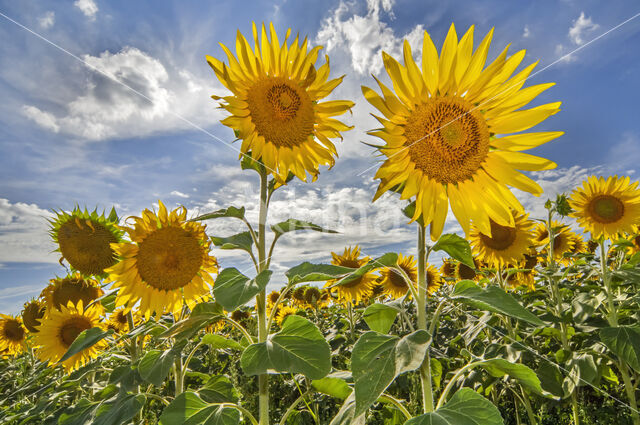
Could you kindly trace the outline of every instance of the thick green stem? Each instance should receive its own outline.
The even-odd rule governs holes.
[[[262,166],[260,170],[260,198],[259,213],[258,236],[258,272],[262,272],[266,267],[267,263],[266,252],[266,231],[267,209],[267,170]],[[258,377],[259,383],[259,421],[260,425],[269,425],[269,405],[268,378],[268,374],[263,374]],[[256,298],[256,304],[258,319],[258,342],[265,342],[268,335],[266,309],[265,303],[266,299],[266,289],[260,292]]]
[[[537,425],[537,420],[534,413],[528,396],[522,387],[520,387],[522,392],[522,394],[523,404],[527,412],[527,414],[529,419],[530,425]]]
[[[452,389],[459,378],[464,375],[467,371],[472,369],[482,363],[481,361],[476,361],[478,362],[473,362],[466,365],[457,371],[456,373],[448,383],[440,396],[436,409],[442,407],[446,403],[448,394]]]
[[[184,372],[183,368],[182,359],[180,355],[175,361],[174,368],[175,374],[174,372],[175,378],[175,398],[183,392],[184,376]]]
[[[427,330],[427,311],[426,307],[427,299],[426,264],[427,257],[426,248],[426,229],[424,225],[418,223],[418,294],[416,300],[418,329]],[[420,368],[420,373],[423,401],[423,409],[424,413],[433,412],[433,397],[430,364],[430,354],[427,352],[425,359]]]

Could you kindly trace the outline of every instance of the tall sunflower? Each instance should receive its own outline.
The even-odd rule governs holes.
[[[404,66],[383,51],[383,62],[393,84],[394,92],[377,79],[382,95],[367,87],[362,87],[363,95],[384,117],[376,117],[383,127],[368,133],[384,140],[386,144],[378,148],[385,159],[375,176],[381,181],[373,200],[390,189],[400,193],[402,200],[415,197],[416,205],[413,221],[421,217],[425,225],[431,224],[431,237],[435,240],[441,235],[449,206],[465,232],[469,233],[471,220],[485,235],[491,235],[490,219],[503,226],[514,226],[510,208],[520,212],[524,210],[507,185],[537,195],[542,194],[542,187],[517,170],[535,171],[554,168],[556,164],[546,159],[520,152],[540,145],[561,136],[561,132],[521,133],[559,111],[560,102],[546,104],[530,109],[521,109],[554,83],[537,85],[520,90],[537,62],[511,77],[525,55],[523,50],[507,58],[507,47],[488,67],[484,67],[493,31],[489,32],[473,53],[473,25],[459,41],[452,23],[439,56],[428,32],[424,33],[421,69],[414,61],[408,41],[404,43]]]
[[[21,318],[2,314],[0,314],[0,352],[4,355],[11,356],[16,355],[24,351],[27,333],[23,325]]]
[[[59,310],[70,302],[75,305],[80,301],[86,306],[100,297],[105,294],[97,281],[93,279],[83,277],[80,273],[77,272],[62,278],[58,277],[50,280],[50,284],[41,291],[40,298],[44,299],[46,306],[46,315],[55,310]]]
[[[402,274],[394,267],[389,267],[381,270],[379,283],[385,288],[385,292],[389,294],[394,299],[402,297],[406,294],[409,289],[409,285]],[[397,266],[402,269],[411,282],[411,284],[415,286],[417,279],[417,271],[416,262],[413,256],[405,256],[399,254],[397,262]]]
[[[109,244],[119,242],[122,237],[122,232],[117,228],[118,218],[114,209],[107,218],[95,210],[90,213],[77,207],[69,213],[62,211],[56,213],[57,217],[51,221],[50,235],[58,245],[58,250],[66,261],[70,264],[71,268],[86,276],[94,275],[99,276],[105,275],[104,269],[116,263],[116,255]]]
[[[564,257],[564,253],[569,253],[573,251],[576,241],[577,235],[571,231],[569,226],[557,221],[552,221],[551,225],[554,230],[553,255],[555,260],[562,264],[567,265],[572,261],[568,258]],[[534,230],[534,240],[541,248],[541,255],[546,258],[548,255],[549,233],[547,228],[544,223],[539,223]]]
[[[352,280],[345,284],[333,287],[332,290],[336,292],[339,300],[347,302],[358,302],[361,300],[369,298],[373,287],[377,278],[373,272],[368,272],[357,278]],[[346,247],[342,255],[332,252],[332,259],[331,264],[351,268],[358,268],[368,263],[372,259],[369,257],[360,258],[360,247]],[[336,280],[329,280],[325,286],[330,287],[337,282]]]
[[[32,299],[24,304],[23,309],[21,313],[22,320],[24,326],[29,332],[34,333],[38,332],[38,327],[41,323],[41,319],[45,316],[45,305],[43,301],[38,299]]]
[[[139,309],[147,320],[152,313],[157,317],[166,312],[178,315],[184,305],[191,307],[199,300],[209,297],[215,279],[210,275],[218,272],[217,259],[210,255],[211,242],[205,232],[206,226],[186,219],[187,212],[184,207],[179,207],[169,213],[163,203],[159,200],[159,210],[157,214],[145,208],[141,217],[133,217],[134,227],[122,227],[127,233],[131,241],[112,245],[121,259],[117,264],[107,270],[115,288],[119,288],[115,305],[132,307],[139,301]]]
[[[226,46],[221,44],[227,56],[228,64],[207,55],[207,61],[223,85],[234,94],[226,97],[211,96],[222,101],[221,106],[232,115],[220,122],[235,130],[238,138],[242,139],[241,152],[264,164],[282,184],[290,173],[305,181],[309,172],[315,181],[321,165],[333,166],[337,152],[335,146],[329,139],[341,137],[340,132],[352,128],[331,117],[343,114],[355,104],[346,100],[318,101],[329,95],[341,82],[343,77],[327,81],[330,70],[328,56],[325,64],[316,70],[315,65],[322,46],[317,46],[309,50],[306,37],[301,43],[297,35],[292,43],[288,44],[291,29],[287,30],[284,41],[280,43],[273,24],[269,24],[269,35],[264,23],[259,31],[254,22],[253,27],[254,49],[238,30],[236,40],[236,58]]]
[[[81,332],[97,327],[102,328],[106,327],[100,320],[102,310],[95,304],[85,309],[83,302],[79,300],[78,304],[69,303],[66,307],[62,306],[60,310],[54,310],[44,318],[38,332],[35,336],[36,354],[41,361],[51,364],[58,363]],[[102,340],[72,356],[61,363],[67,372],[78,368],[97,356],[99,352],[107,347],[107,342]]]
[[[575,189],[569,199],[569,203],[574,211],[571,216],[576,218],[581,227],[587,232],[591,232],[593,238],[603,237],[611,239],[622,233],[633,233],[636,225],[640,222],[640,189],[638,189],[638,182],[631,182],[629,177],[620,177],[616,175],[607,178],[591,176],[583,182],[583,186]]]
[[[520,214],[514,213],[514,226],[503,226],[490,219],[491,231],[491,237],[483,233],[473,225],[470,236],[470,241],[479,260],[487,262],[491,267],[504,267],[508,265],[514,265],[520,262],[529,251],[529,247],[533,244],[532,230],[534,225],[528,218],[528,214]]]

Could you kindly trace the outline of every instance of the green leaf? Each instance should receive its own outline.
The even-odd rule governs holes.
[[[220,237],[212,236],[210,237],[212,241],[215,246],[221,249],[229,250],[236,249],[240,249],[248,252],[252,252],[253,240],[251,236],[250,232],[243,232],[227,237]]]
[[[96,327],[94,328],[88,329],[80,333],[69,347],[67,351],[59,361],[62,362],[68,359],[74,355],[92,346],[113,333],[113,330],[106,330]]]
[[[176,357],[181,354],[182,350],[187,343],[187,340],[181,340],[175,344],[172,348],[164,351],[158,350],[152,350],[146,353],[144,357],[139,361],[138,369],[140,376],[146,381],[160,388],[170,371]]]
[[[560,369],[557,365],[547,361],[543,361],[539,366],[536,373],[541,382],[541,386],[544,390],[557,397],[564,397],[564,392],[562,384],[564,378]]]
[[[159,420],[159,425],[238,425],[240,422],[240,414],[238,410],[231,408],[205,402],[194,392],[187,391],[180,394],[165,408]]]
[[[351,365],[355,386],[355,393],[356,407],[354,415],[358,416],[365,412],[378,398],[398,375],[408,371],[417,369],[422,364],[428,348],[429,334],[423,330],[419,330],[402,338],[382,334],[372,331],[367,332],[361,336],[353,347]]]
[[[93,416],[93,411],[99,403],[97,402],[92,402],[85,398],[82,398],[77,404],[68,408],[65,412],[61,414],[59,419],[58,424],[63,425],[83,425],[90,422],[90,421]]]
[[[544,322],[535,315],[524,308],[515,298],[497,286],[490,286],[482,288],[472,281],[468,280],[463,280],[457,283],[451,296],[452,299],[458,299],[479,309],[507,315],[524,321],[537,326],[544,325]]]
[[[363,317],[365,321],[371,330],[385,334],[389,332],[398,314],[398,309],[385,304],[375,303],[365,309]]]
[[[198,391],[200,396],[205,402],[212,403],[237,403],[239,397],[236,390],[231,382],[226,376],[219,375],[217,376],[211,376],[202,388]]]
[[[146,397],[141,394],[127,394],[120,396],[113,401],[102,404],[97,410],[95,419],[91,423],[94,425],[119,425],[127,423],[142,409],[146,401]]]
[[[469,242],[456,234],[443,234],[432,248],[433,251],[444,251],[452,257],[470,267],[475,269],[475,265],[473,259]]]
[[[434,358],[431,358],[430,361],[431,376],[432,380],[434,386],[439,389],[441,384],[443,372],[443,367],[440,361]]]
[[[271,228],[276,235],[281,235],[288,232],[302,230],[311,230],[319,232],[328,233],[339,233],[333,230],[329,230],[322,228],[322,227],[312,223],[295,219],[289,219],[287,220],[271,226]]]
[[[352,392],[352,390],[345,380],[335,377],[328,376],[318,380],[313,380],[311,384],[313,388],[317,391],[331,396],[337,398],[342,399],[346,399]]]
[[[362,266],[351,273],[347,275],[342,278],[332,286],[340,286],[348,284],[358,279],[367,273],[373,270],[384,267],[391,267],[397,265],[398,254],[394,253],[387,253],[377,258],[370,260],[368,263]]]
[[[499,411],[494,405],[483,396],[468,388],[462,388],[456,392],[448,402],[434,412],[421,415],[408,420],[404,425],[503,425],[504,423]]]
[[[212,346],[212,348],[219,349],[230,348],[238,350],[242,350],[243,346],[234,340],[226,338],[216,334],[207,334],[202,337],[201,343]]]
[[[206,302],[197,304],[193,309],[189,317],[175,324],[169,329],[161,334],[159,338],[166,338],[173,337],[177,340],[191,338],[195,333],[215,320],[217,320],[224,315],[224,308],[218,303]]]
[[[365,415],[361,414],[355,417],[355,405],[356,407],[354,391],[351,392],[351,393],[345,400],[337,414],[334,417],[330,423],[330,425],[365,425]]]
[[[329,373],[331,368],[331,360],[330,347],[323,335],[313,323],[301,316],[293,315],[286,319],[280,332],[269,336],[267,342],[252,344],[243,352],[241,359],[241,367],[248,376],[266,373],[270,368],[279,372],[300,373],[311,379],[321,379]]]
[[[218,276],[213,290],[216,301],[223,306],[226,310],[231,311],[248,302],[257,294],[266,288],[272,273],[270,270],[265,270],[259,274],[253,279],[251,279],[241,273],[235,268],[224,268]]]
[[[243,207],[238,208],[232,206],[222,209],[201,215],[189,220],[190,221],[199,221],[211,219],[230,217],[233,218],[243,219],[245,215],[245,208]]]
[[[304,262],[288,270],[285,274],[289,280],[289,284],[295,284],[303,282],[321,281],[325,281],[338,278],[354,271],[356,269],[326,264],[315,264],[307,262]]]
[[[636,327],[622,326],[618,327],[608,327],[600,330],[600,339],[611,351],[624,361],[637,372],[640,372],[640,329]]]
[[[493,377],[500,378],[507,375],[516,380],[522,385],[534,393],[540,395],[544,395],[540,380],[534,371],[524,364],[518,363],[512,363],[504,359],[495,358],[482,361],[480,365],[483,368]]]

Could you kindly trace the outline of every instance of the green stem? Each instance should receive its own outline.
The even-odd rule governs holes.
[[[530,425],[537,425],[537,420],[534,413],[530,402],[529,397],[524,390],[522,386],[520,386],[521,392],[522,392],[522,396],[523,404],[527,412],[529,419]]]
[[[302,402],[303,402],[306,396],[309,392],[310,391],[307,391],[299,396],[289,407],[284,414],[279,423],[279,425],[283,425],[285,424],[287,419],[292,412],[295,411],[296,407]]]
[[[417,319],[418,329],[427,330],[427,313],[426,309],[427,297],[426,266],[427,257],[426,246],[426,227],[422,224],[418,224],[418,293],[416,299]],[[420,368],[420,373],[423,402],[423,412],[428,413],[433,411],[433,394],[431,378],[430,361],[430,355],[428,351]]]
[[[437,410],[445,404],[449,393],[452,389],[455,384],[460,377],[469,370],[474,368],[482,363],[482,361],[473,362],[468,364],[460,369],[455,374],[444,389],[438,401],[436,408]]]
[[[183,368],[182,359],[180,355],[175,361],[174,367],[175,381],[175,398],[183,392],[184,376],[184,372]]]
[[[390,404],[397,408],[405,416],[407,420],[412,418],[413,417],[408,410],[404,407],[400,401],[391,396],[387,394],[384,394],[379,397],[377,401]]]
[[[254,341],[254,337],[250,335],[246,329],[239,323],[231,318],[225,316],[224,319],[226,321],[242,333],[249,343],[253,343]]]
[[[264,166],[260,166],[260,198],[259,213],[258,236],[258,273],[262,272],[265,268],[266,264],[266,239],[267,201],[267,189],[268,191],[267,171]],[[269,405],[268,374],[262,374],[258,376],[259,390],[259,425],[269,425]],[[258,319],[258,342],[266,342],[268,336],[266,310],[266,288],[256,296],[256,303]]]

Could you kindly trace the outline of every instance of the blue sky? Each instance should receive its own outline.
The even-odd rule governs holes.
[[[71,209],[75,203],[107,210],[114,204],[122,216],[137,214],[161,199],[171,206],[183,204],[195,214],[230,205],[255,204],[256,176],[240,170],[231,130],[217,123],[222,115],[209,95],[225,93],[204,59],[207,54],[223,58],[219,42],[233,47],[237,29],[250,34],[252,22],[273,21],[280,35],[289,27],[322,46],[331,58],[332,76],[347,75],[332,97],[355,100],[357,106],[345,120],[356,127],[339,146],[338,163],[314,184],[295,183],[277,194],[271,211],[273,223],[293,215],[341,231],[341,235],[297,235],[284,240],[276,251],[276,276],[300,260],[327,261],[330,253],[359,242],[370,256],[391,250],[413,251],[414,230],[399,213],[399,202],[391,195],[371,204],[376,157],[361,141],[374,142],[365,132],[377,125],[368,114],[373,111],[360,94],[360,85],[373,85],[371,74],[381,75],[381,49],[397,56],[406,37],[419,57],[423,30],[427,30],[439,47],[452,21],[460,33],[476,24],[476,40],[495,27],[490,57],[494,57],[510,42],[512,52],[527,49],[524,65],[541,60],[527,85],[552,81],[558,84],[537,99],[536,104],[562,100],[562,110],[535,129],[565,131],[566,135],[534,151],[557,162],[558,169],[535,175],[550,196],[569,190],[591,173],[635,175],[640,154],[640,125],[636,101],[640,88],[640,15],[640,5],[634,1],[538,1],[534,2],[468,1],[454,2],[405,0],[240,2],[79,0],[54,2],[25,0],[0,2],[0,121],[0,312],[18,312],[26,299],[37,295],[50,277],[65,274],[48,238],[46,221],[51,209]],[[247,267],[243,259],[234,252],[216,252],[223,266]],[[209,234],[228,235],[238,229],[232,222],[209,223]],[[517,193],[533,216],[540,215],[542,201]],[[96,69],[115,76],[140,95],[100,74]],[[459,230],[451,218],[446,229]]]

